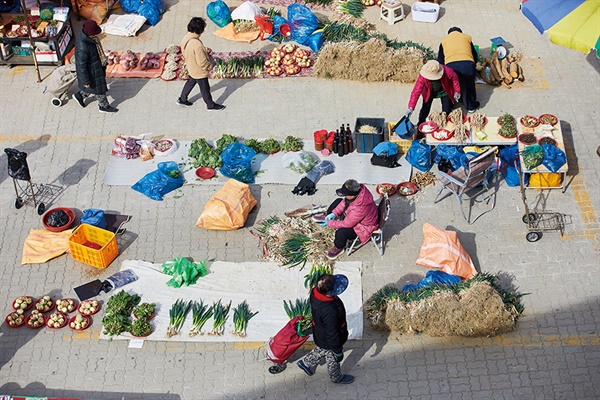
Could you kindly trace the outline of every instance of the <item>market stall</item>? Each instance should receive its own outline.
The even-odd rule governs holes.
[[[426,143],[429,145],[436,145],[443,144],[451,146],[468,146],[472,145],[483,146],[495,146],[514,145],[517,141],[517,137],[505,137],[499,134],[501,126],[498,122],[498,117],[489,117],[485,116],[485,122],[481,130],[474,129],[469,118],[466,120],[465,125],[468,135],[466,141],[460,141],[454,136],[455,124],[450,122],[442,128],[442,132],[438,134],[439,130],[435,130],[426,135]]]

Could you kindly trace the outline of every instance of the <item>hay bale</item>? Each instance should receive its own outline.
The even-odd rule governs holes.
[[[313,76],[325,78],[357,80],[367,82],[374,82],[393,81],[403,83],[414,83],[424,62],[423,56],[409,49],[395,50],[388,48],[384,40],[373,38],[364,43],[348,42],[327,43],[320,51],[314,67]]]
[[[515,318],[507,311],[500,295],[487,281],[475,283],[459,295],[457,295],[450,291],[442,291],[416,302],[408,303],[397,300],[388,301],[384,314],[375,319],[370,318],[376,328],[401,333],[425,333],[431,336],[463,336],[467,337],[494,336],[501,333],[512,331],[515,326]]]

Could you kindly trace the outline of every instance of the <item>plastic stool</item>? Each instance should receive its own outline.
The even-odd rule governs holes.
[[[405,17],[403,5],[401,1],[397,0],[390,0],[387,2],[383,2],[381,6],[380,15],[380,19],[387,21],[390,26],[395,24],[395,23],[404,19]]]

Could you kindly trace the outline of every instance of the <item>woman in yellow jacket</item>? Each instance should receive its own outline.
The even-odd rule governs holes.
[[[181,106],[189,107],[194,104],[188,101],[188,96],[195,85],[198,84],[204,101],[209,111],[222,111],[226,106],[218,104],[213,101],[208,80],[208,76],[214,65],[214,60],[210,54],[212,52],[204,46],[200,39],[201,34],[205,31],[206,24],[205,20],[200,17],[194,17],[189,22],[187,28],[188,32],[181,42],[181,46],[183,55],[189,75],[187,82],[186,82],[176,103]]]

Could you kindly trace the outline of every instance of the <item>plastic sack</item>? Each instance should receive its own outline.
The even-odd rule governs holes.
[[[372,165],[393,168],[400,166],[401,165],[397,162],[398,154],[398,145],[394,143],[390,142],[381,142],[373,148],[373,154],[370,161]]]
[[[196,283],[197,279],[206,275],[207,274],[206,267],[206,260],[199,262],[193,262],[184,257],[178,257],[170,261],[165,262],[162,266],[162,273],[173,276],[167,283],[168,286],[175,288],[179,288],[184,284],[188,286]]]
[[[127,270],[120,271],[110,276],[105,280],[111,285],[112,289],[116,289],[121,287],[127,284],[134,282],[138,280],[138,276],[130,269],[125,269]]]
[[[229,8],[225,2],[221,0],[217,0],[209,3],[206,8],[207,16],[217,25],[222,28],[232,22],[230,13]]]
[[[146,22],[153,26],[154,26],[160,21],[160,15],[165,11],[165,5],[162,0],[144,0],[138,9],[137,14],[146,18]]]
[[[211,197],[197,221],[196,226],[206,229],[213,230],[234,230],[244,226],[249,213],[258,202],[251,194],[249,185],[240,182],[230,178],[223,187]]]
[[[456,232],[439,229],[426,222],[423,227],[424,241],[420,251],[419,257],[416,261],[416,264],[428,268],[434,268],[440,270],[449,274],[458,276],[464,279],[469,279],[478,274],[470,257],[459,242]]]
[[[323,31],[321,30],[317,30],[310,35],[305,42],[304,45],[308,46],[312,51],[317,52],[319,51],[322,46],[324,42],[323,35]]]
[[[312,169],[319,162],[314,157],[304,150],[294,152],[287,152],[282,158],[282,163],[285,168],[288,168],[295,172],[302,174],[306,173]]]
[[[431,156],[431,150],[430,146],[426,144],[422,141],[413,141],[408,151],[406,156],[406,160],[414,167],[423,172],[429,171],[432,165]]]
[[[545,155],[543,161],[543,165],[550,171],[554,173],[558,171],[566,162],[566,156],[565,152],[553,145],[549,144],[542,145]]]
[[[27,159],[27,153],[11,148],[5,148],[4,151],[8,158],[8,174],[11,178],[19,180],[25,180],[29,181],[31,178],[26,157]]]
[[[69,218],[65,211],[61,210],[56,210],[49,215],[47,220],[47,224],[52,227],[61,227],[65,225],[69,222]]]
[[[434,163],[438,164],[444,159],[449,161],[452,166],[452,170],[455,170],[459,168],[463,165],[463,158],[465,155],[462,149],[458,146],[451,146],[443,144],[440,144],[436,146],[435,156],[433,160]]]
[[[259,6],[249,1],[246,1],[234,10],[231,13],[231,20],[245,20],[254,21],[256,16],[261,14],[261,10]]]
[[[373,153],[377,155],[383,155],[381,154],[387,155],[389,156],[398,154],[398,145],[394,143],[390,142],[381,142],[373,148]]]
[[[311,169],[307,174],[306,177],[316,184],[322,177],[322,176],[330,174],[335,172],[335,165],[330,161],[326,160],[322,161]]]
[[[393,127],[393,131],[402,139],[411,139],[414,135],[415,131],[415,127],[413,123],[404,115],[397,124]]]
[[[271,41],[277,41],[273,38],[276,36],[280,33],[279,29],[282,24],[286,24],[287,22],[284,18],[278,15],[274,15],[273,18],[273,26],[272,35],[267,38]]]
[[[184,184],[184,179],[177,164],[172,161],[158,163],[156,170],[147,174],[132,186],[132,189],[141,193],[154,200],[162,201],[164,195],[180,187]]]
[[[234,142],[227,147],[221,154],[223,165],[220,169],[220,171],[223,175],[237,180],[244,183],[254,183],[255,177],[251,167],[252,160],[256,153],[257,152],[244,144],[238,142]]]
[[[125,12],[137,14],[137,10],[139,9],[141,4],[141,0],[121,0],[120,2],[121,6]]]
[[[317,18],[308,7],[297,3],[289,4],[287,15],[291,33],[291,39],[302,45],[308,38],[318,27],[318,22]]]
[[[405,285],[402,289],[402,291],[408,291],[418,289],[423,287],[427,287],[435,285],[450,285],[458,283],[461,281],[460,277],[454,275],[448,274],[442,271],[436,270],[431,270],[427,272],[426,277],[421,280],[416,284],[411,284]]]
[[[534,144],[525,147],[521,152],[521,156],[526,170],[531,170],[541,165],[544,159],[544,151],[542,147],[538,144]]]
[[[514,146],[507,147],[499,151],[500,165],[498,169],[500,171],[508,186],[512,187],[519,186],[520,176],[520,172],[516,167],[518,159],[518,145],[512,145]]]
[[[92,209],[87,209],[83,211],[83,215],[80,219],[80,224],[86,224],[95,226],[102,229],[106,228],[105,212],[103,210],[90,208]]]

